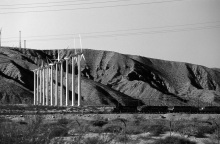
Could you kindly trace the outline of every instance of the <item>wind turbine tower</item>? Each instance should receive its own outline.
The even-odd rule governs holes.
[[[21,31],[19,31],[19,48],[21,48]]]
[[[1,39],[2,27],[0,30],[0,49],[1,47]]]
[[[81,95],[81,58],[84,58],[85,61],[85,58],[82,52],[82,45],[81,36],[79,35],[80,42],[81,52],[78,56],[78,106],[81,106],[81,98],[82,100]]]

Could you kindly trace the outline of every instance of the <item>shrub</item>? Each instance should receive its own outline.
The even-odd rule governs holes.
[[[58,137],[65,136],[69,133],[68,132],[67,128],[61,127],[56,126],[58,127],[54,127],[50,129],[49,137],[50,139],[54,137]]]
[[[97,121],[93,121],[92,124],[94,126],[102,127],[103,126],[109,122],[101,120],[95,120]]]
[[[84,141],[84,144],[103,144],[108,143],[106,141],[98,137],[88,137],[90,138],[86,138]]]
[[[196,136],[197,137],[201,137],[199,138],[205,137],[205,134],[211,134],[215,132],[216,128],[213,126],[209,126],[205,125],[207,126],[203,125],[201,126],[200,124],[198,127],[197,125],[198,132]]]
[[[190,125],[185,127],[184,127],[179,130],[178,132],[184,135],[190,136],[194,136],[198,135],[198,131],[197,127]]]
[[[61,125],[67,125],[69,122],[69,120],[65,118],[62,118],[58,119],[57,123]]]
[[[43,118],[40,116],[36,115],[30,122],[26,124],[27,123],[21,125],[21,124],[15,122],[11,122],[3,125],[4,124],[0,124],[0,143],[3,144],[15,144],[13,143],[20,144],[36,144],[49,143],[50,139],[54,137],[61,136],[65,136],[67,133],[67,129],[64,127],[63,127],[56,123],[54,124],[43,124],[42,122]]]
[[[133,123],[137,126],[138,126],[142,123],[141,122],[145,121],[144,117],[141,115],[137,114],[133,114]]]
[[[99,127],[89,126],[89,131],[91,132],[98,133],[102,133],[103,131],[103,129]]]
[[[164,133],[165,132],[169,130],[166,126],[162,125],[151,125],[147,128],[150,133],[154,136],[159,136],[159,135]]]
[[[126,134],[121,134],[123,135],[119,135],[116,137],[116,141],[123,143],[125,143],[131,140]]]
[[[165,139],[161,139],[157,140],[154,142],[152,143],[155,144],[196,144],[196,142],[193,142],[185,138],[170,136],[172,137],[166,137]]]
[[[130,125],[126,127],[126,134],[139,134],[144,132],[144,131],[141,126],[137,126],[131,125],[133,126]]]
[[[103,127],[103,132],[114,133],[119,133],[124,129],[120,126],[116,125],[105,125],[107,126]]]
[[[21,125],[17,123],[13,122],[9,123],[0,126],[0,140],[1,144],[14,144],[12,143],[21,144],[29,144],[33,143],[38,144],[43,143],[47,143],[49,142],[48,135],[48,131],[43,127],[39,124],[37,123],[26,125]]]

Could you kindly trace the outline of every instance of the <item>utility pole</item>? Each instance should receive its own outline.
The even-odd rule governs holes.
[[[21,48],[21,31],[19,31],[19,48]]]
[[[26,48],[26,40],[24,40],[24,48]]]
[[[0,30],[0,49],[1,47],[1,37],[2,27]]]

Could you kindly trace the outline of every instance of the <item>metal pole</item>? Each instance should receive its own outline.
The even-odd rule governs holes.
[[[40,74],[40,86],[39,84],[40,91],[39,89],[40,93],[40,100],[39,101],[41,102],[39,102],[41,106],[42,102],[42,73],[41,69],[39,70]]]
[[[75,106],[75,61],[73,56],[72,59],[72,106]]]
[[[58,63],[54,64],[56,65],[56,81],[55,94],[55,104],[57,107],[58,103]]]
[[[34,69],[34,105],[36,105],[36,71]]]
[[[78,55],[78,106],[81,106],[81,61],[80,63],[81,59],[81,55]]]
[[[1,37],[2,27],[0,30],[0,49],[1,47]]]
[[[48,98],[48,93],[49,87],[48,89],[49,85],[49,68],[47,66],[46,71],[46,79],[45,77],[46,83],[46,105],[48,105],[48,104],[49,100],[48,102],[49,96]]]
[[[51,91],[51,97],[50,99],[51,103],[51,107],[53,104],[53,64],[51,64],[51,88],[50,93]]]
[[[36,103],[38,106],[39,102],[39,84],[38,86],[39,82],[39,70],[37,68],[37,87],[36,89],[37,97]]]
[[[68,58],[65,58],[66,62],[66,106],[68,106],[69,96],[68,82]]]
[[[43,92],[42,105],[45,105],[45,70],[44,67],[42,71],[43,75],[42,77],[44,78],[42,78],[43,86]]]
[[[61,65],[60,74],[60,106],[64,105],[62,104],[63,100],[63,61],[61,61]]]
[[[26,40],[24,40],[24,48],[26,48]]]
[[[21,49],[21,31],[19,31],[19,46]]]

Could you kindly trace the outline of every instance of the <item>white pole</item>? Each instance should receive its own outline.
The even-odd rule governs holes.
[[[42,105],[45,105],[45,69],[43,68],[42,70],[43,76],[42,75],[43,79],[42,77],[43,87],[43,92]]]
[[[26,48],[26,40],[24,40],[24,48]]]
[[[33,73],[34,71],[34,105],[36,105],[36,71],[34,69]]]
[[[51,103],[51,107],[53,104],[53,64],[51,64],[51,88],[50,93],[51,91],[51,97],[50,99]]]
[[[48,89],[49,85],[49,67],[47,67],[46,70],[46,79],[45,77],[46,83],[46,105],[48,105],[48,104],[49,100],[48,102],[49,96],[48,98],[48,93],[49,87]]]
[[[73,56],[72,59],[72,106],[75,106],[75,61]]]
[[[62,106],[63,96],[63,61],[61,61],[61,65],[60,74],[60,106]]]
[[[36,90],[37,96],[36,104],[38,105],[39,103],[39,84],[38,86],[39,82],[39,70],[37,68],[37,90],[36,88],[37,92]]]
[[[66,106],[68,106],[69,96],[68,82],[68,58],[65,58],[66,62]]]
[[[55,94],[55,104],[57,107],[58,103],[58,63],[54,64],[56,65],[56,81]]]
[[[21,31],[19,31],[19,46],[21,49]]]
[[[41,69],[39,70],[40,74],[40,86],[39,84],[40,91],[39,89],[40,93],[40,100],[39,101],[41,102],[39,102],[41,106],[42,102],[42,73]]]
[[[1,47],[1,37],[2,27],[0,30],[0,49]]]
[[[81,61],[80,63],[81,59],[81,55],[79,53],[78,58],[78,106],[81,106]]]

